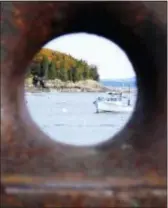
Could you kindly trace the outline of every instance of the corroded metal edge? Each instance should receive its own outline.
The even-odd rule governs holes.
[[[87,177],[75,174],[70,173],[66,175],[50,175],[45,177],[29,175],[25,176],[21,175],[1,175],[1,183],[6,184],[11,184],[9,185],[15,184],[19,184],[17,185],[24,184],[31,185],[46,184],[50,184],[59,182],[66,183],[66,182],[79,183],[83,182],[84,183],[96,183],[100,182],[101,184],[105,184],[109,185],[110,184],[114,184],[118,186],[122,186],[133,185],[144,184],[144,183],[152,186],[153,185],[157,185],[166,186],[167,184],[167,177],[162,177],[152,176],[154,177],[149,176],[149,178],[145,177],[138,177],[134,178],[126,177]]]
[[[121,207],[119,208],[126,207],[155,207],[160,208],[158,207],[166,208],[166,202],[167,194],[166,190],[155,189],[149,190],[151,189],[129,190],[124,190],[94,190],[93,191],[87,190],[78,191],[70,190],[63,190],[50,192],[45,190],[45,192],[42,191],[25,193],[18,192],[5,194],[1,195],[1,206],[8,207],[37,207],[41,208],[48,207],[76,207],[80,208],[89,207]]]

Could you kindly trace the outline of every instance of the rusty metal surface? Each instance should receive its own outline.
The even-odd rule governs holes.
[[[166,43],[166,2],[157,3],[127,2],[108,2],[104,3],[78,2],[12,2],[1,2],[1,183],[3,188],[2,195],[2,202],[4,206],[39,207],[65,206],[74,207],[102,206],[125,207],[151,207],[157,205],[157,207],[166,207],[167,160],[166,119],[167,104],[166,100],[167,94],[166,81]],[[131,119],[122,131],[112,139],[97,146],[79,148],[58,143],[52,140],[43,133],[30,118],[24,99],[24,76],[26,67],[33,56],[43,45],[53,37],[63,34],[84,31],[101,35],[113,40],[125,50],[133,64],[138,77],[139,94],[135,111]],[[49,184],[52,177],[55,185],[65,183],[66,178],[72,185],[69,189],[65,188],[63,192],[51,188],[47,189],[45,183]],[[140,191],[135,193],[135,187],[131,187],[133,183],[147,186],[140,186]],[[26,183],[33,192],[29,193],[22,188]],[[95,179],[92,191],[86,189],[86,184],[92,184]],[[101,190],[99,183],[105,184],[107,179],[108,187]],[[78,183],[85,191],[81,190],[73,191]],[[18,188],[16,192],[9,192],[11,187]],[[105,194],[109,190],[109,186],[113,193]],[[40,186],[44,187],[41,192]],[[126,144],[127,148],[122,147]],[[42,179],[38,180],[35,176]],[[78,182],[74,179],[78,178]]]
[[[49,178],[35,177],[12,176],[14,177],[2,177],[2,181],[6,186],[5,193],[2,198],[2,205],[4,204],[10,206],[24,207],[25,206],[50,207],[95,207],[166,207],[166,199],[167,193],[165,187],[165,182],[163,179],[162,183],[155,183],[152,179],[151,181],[147,181],[141,178],[137,178],[136,180],[128,178],[98,178],[96,179],[92,178],[76,177],[76,178],[68,176],[63,178],[62,176],[53,177]]]
[[[8,197],[6,196],[3,197],[2,204],[8,205],[10,207],[37,207],[41,208],[52,207],[153,207],[166,208],[166,196],[164,192],[164,194],[160,191],[155,191],[154,195],[147,190],[141,189],[141,191],[137,190],[137,192],[133,191],[132,192],[126,191],[122,191],[115,194],[111,191],[101,192],[103,191],[76,191],[78,192],[72,191],[66,191],[54,193],[50,192],[46,194],[42,193],[43,194],[37,194],[32,193],[26,194],[27,193],[17,194],[9,194]]]

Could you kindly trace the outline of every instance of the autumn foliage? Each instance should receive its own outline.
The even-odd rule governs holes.
[[[93,65],[89,65],[86,61],[76,59],[70,55],[49,49],[44,48],[38,53],[37,53],[30,64],[28,68],[28,72],[27,76],[36,75],[43,77],[46,79],[51,79],[49,80],[55,79],[59,79],[63,81],[70,81],[75,82],[77,81],[90,79],[98,81],[99,79],[99,75],[97,69],[97,67]]]

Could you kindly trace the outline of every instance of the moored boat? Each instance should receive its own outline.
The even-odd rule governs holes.
[[[117,113],[124,112],[122,113],[126,112],[126,113],[134,111],[133,110],[133,105],[131,105],[130,95],[128,98],[124,99],[122,93],[116,92],[110,92],[103,96],[99,97],[92,103],[95,105],[97,114],[98,113],[101,112],[115,112]]]

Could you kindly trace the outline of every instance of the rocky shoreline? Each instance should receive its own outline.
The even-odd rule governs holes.
[[[55,91],[53,90],[60,92],[105,92],[109,91],[109,89],[105,87],[98,82],[93,80],[85,80],[79,81],[75,83],[69,81],[65,82],[62,82],[62,81],[58,79],[52,80],[47,80],[45,83],[46,88],[41,88],[40,86],[36,87],[33,86],[32,81],[31,79],[27,79],[25,83],[25,91],[28,92],[46,92]]]
[[[33,86],[31,77],[25,81],[25,91],[28,92],[34,93],[37,92],[37,93],[42,92],[49,92],[53,91],[60,92],[102,92],[113,91],[127,93],[129,92],[129,89],[125,87],[126,88],[120,87],[114,87],[108,88],[104,86],[100,83],[96,81],[92,80],[85,80],[79,81],[75,83],[69,81],[65,82],[62,82],[62,81],[58,79],[52,80],[48,80],[45,82],[46,88],[41,88],[40,86],[36,87]],[[137,90],[132,88],[130,89],[133,93]]]

